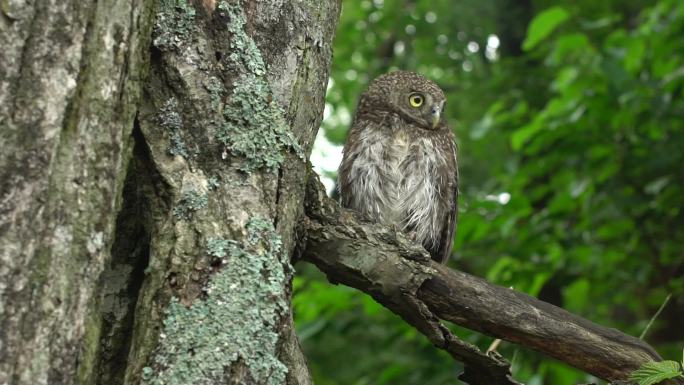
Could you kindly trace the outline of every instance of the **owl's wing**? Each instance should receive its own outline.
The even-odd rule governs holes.
[[[343,148],[343,158],[338,171],[337,189],[340,196],[340,202],[342,206],[349,208],[351,205],[353,189],[352,188],[352,175],[351,170],[362,144],[359,138],[362,123],[355,120],[350,129],[349,136]]]
[[[449,175],[445,177],[447,190],[445,196],[447,200],[448,209],[445,212],[444,223],[442,227],[442,231],[437,249],[431,253],[433,258],[440,263],[446,263],[451,254],[457,223],[458,212],[457,208],[458,200],[458,184],[459,180],[457,156],[457,149],[453,135],[449,130],[447,156]]]

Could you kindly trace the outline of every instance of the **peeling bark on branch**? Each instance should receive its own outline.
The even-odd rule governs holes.
[[[648,344],[618,331],[600,326],[564,310],[519,292],[492,284],[484,280],[433,262],[424,250],[408,241],[403,235],[385,227],[365,221],[352,211],[341,208],[327,196],[316,175],[312,172],[307,186],[306,211],[308,218],[304,221],[305,243],[301,249],[303,259],[314,264],[327,275],[330,281],[354,287],[371,295],[379,302],[400,316],[428,337],[431,342],[465,364],[465,373],[459,378],[471,384],[515,384],[509,374],[509,365],[498,356],[487,356],[473,346],[459,340],[438,322],[440,318],[477,331],[535,349],[603,379],[616,383],[625,383],[630,373],[648,361],[662,359]]]

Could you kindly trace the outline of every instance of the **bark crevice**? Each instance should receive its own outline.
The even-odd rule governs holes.
[[[123,199],[117,218],[111,254],[112,260],[102,273],[101,323],[101,331],[99,344],[98,365],[96,369],[96,385],[123,384],[127,361],[132,342],[136,306],[150,258],[150,203],[148,195],[153,189],[151,181],[157,179],[149,168],[151,161],[148,150],[136,119],[132,136],[134,142],[132,158],[128,166],[122,195]]]

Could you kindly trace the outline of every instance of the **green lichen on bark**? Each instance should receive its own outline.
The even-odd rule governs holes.
[[[207,253],[224,259],[224,267],[212,276],[206,288],[206,297],[187,307],[174,297],[168,306],[159,345],[152,366],[144,368],[142,374],[143,382],[152,385],[174,385],[231,383],[229,368],[239,362],[245,366],[253,383],[272,385],[284,384],[288,368],[277,358],[278,333],[277,327],[283,314],[287,313],[287,303],[283,297],[288,281],[289,261],[282,251],[282,244],[271,222],[261,219],[253,219],[247,225],[247,239],[243,242],[216,238],[208,243]]]
[[[171,143],[168,149],[169,154],[182,156],[187,159],[189,155],[188,149],[181,135],[181,130],[183,127],[182,117],[178,111],[178,104],[176,98],[169,98],[160,109],[157,118],[158,123],[168,131],[170,135],[170,139]]]
[[[239,246],[236,241],[217,238],[210,238],[207,243],[207,252],[208,254],[217,258],[223,258],[229,255],[233,255],[234,250]]]
[[[218,110],[221,105],[224,92],[224,87],[220,80],[216,77],[211,77],[205,82],[204,86],[209,93],[212,110]]]
[[[192,213],[205,207],[208,203],[208,198],[206,194],[202,194],[198,192],[194,191],[186,191],[182,196],[176,207],[174,207],[173,212],[176,217],[180,219],[189,219],[192,217]]]
[[[160,0],[158,4],[156,20],[154,27],[153,44],[159,48],[163,48],[178,49],[181,43],[188,40],[195,27],[195,20],[196,12],[192,5],[186,0]]]
[[[221,184],[218,177],[214,176],[213,176],[208,179],[207,183],[210,190],[216,190],[220,188],[221,186]]]
[[[241,1],[229,2],[222,1],[218,6],[218,11],[227,15],[230,21],[228,29],[232,36],[230,45],[231,53],[226,59],[228,68],[236,71],[238,75],[233,84],[232,94],[229,103],[223,111],[224,121],[217,130],[217,139],[222,142],[231,153],[244,158],[246,162],[240,167],[243,171],[249,172],[261,168],[271,171],[276,170],[284,160],[284,151],[294,151],[303,159],[303,151],[292,134],[284,118],[284,113],[273,99],[271,90],[266,79],[266,67],[259,50],[253,40],[244,30],[246,22]]]

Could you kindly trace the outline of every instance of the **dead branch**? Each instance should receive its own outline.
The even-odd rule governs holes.
[[[441,324],[439,319],[446,320],[471,329],[534,349],[608,381],[625,384],[629,374],[647,361],[661,359],[654,349],[644,342],[619,331],[600,326],[564,310],[517,291],[492,284],[484,280],[433,262],[423,248],[412,243],[401,234],[382,226],[368,222],[352,211],[340,208],[336,202],[328,198],[316,175],[312,172],[308,182],[304,226],[305,244],[301,249],[302,259],[312,263],[325,273],[332,283],[339,283],[356,288],[368,294],[426,335],[434,345],[447,351],[456,359],[464,363],[465,371],[459,378],[470,384],[487,385],[518,384],[510,376],[510,365],[495,353],[487,355],[472,345],[460,340]]]

